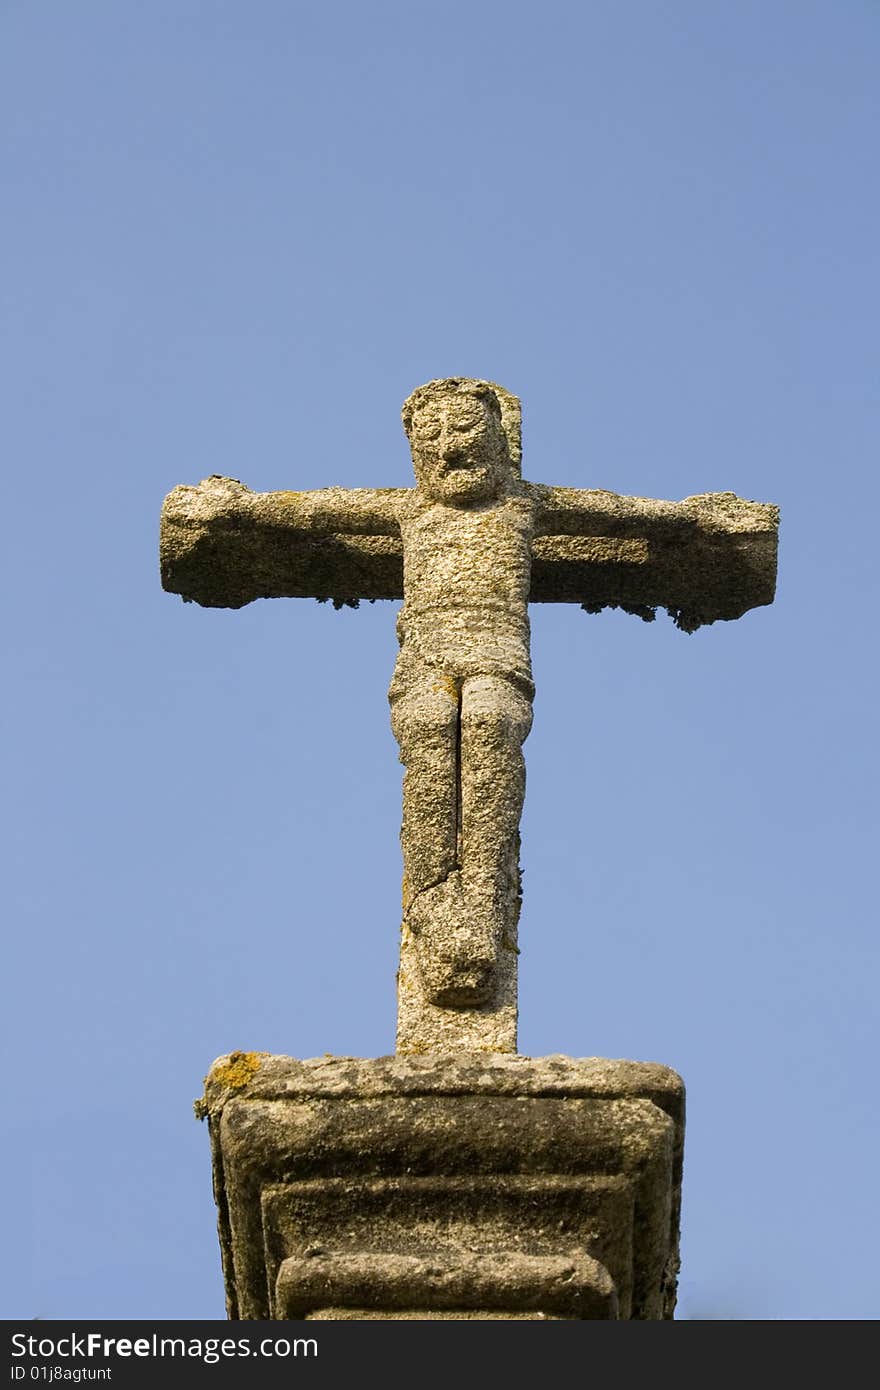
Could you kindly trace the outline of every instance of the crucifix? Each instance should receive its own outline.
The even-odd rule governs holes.
[[[771,602],[775,586],[778,509],[724,492],[697,495],[677,503],[526,482],[521,475],[520,403],[494,382],[450,377],[417,388],[402,407],[416,478],[415,488],[373,488],[253,493],[239,482],[219,476],[171,491],[163,507],[161,542],[162,587],[204,606],[237,608],[259,597],[310,597],[356,607],[361,599],[404,599],[396,624],[400,648],[389,692],[392,725],[404,766],[402,844],[404,873],[397,1046],[400,1053],[516,1050],[517,929],[520,909],[519,828],[525,785],[522,745],[531,726],[534,689],[529,652],[528,602],[574,602],[590,612],[616,606],[649,621],[663,607],[685,632]]]

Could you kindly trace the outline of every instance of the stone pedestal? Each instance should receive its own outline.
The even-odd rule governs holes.
[[[305,1061],[254,1053],[233,1053],[213,1065],[197,1111],[209,1119],[228,1313],[232,1319],[659,1319],[672,1317],[675,1298],[684,1113],[684,1088],[677,1074],[659,1064],[471,1053],[362,1060],[330,1057]]]

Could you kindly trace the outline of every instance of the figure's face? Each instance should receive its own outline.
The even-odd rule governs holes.
[[[499,495],[507,479],[508,467],[505,442],[501,426],[486,404],[477,397],[457,392],[423,404],[413,415],[410,438],[415,474],[420,489],[429,498],[449,504],[467,504],[488,501]]]

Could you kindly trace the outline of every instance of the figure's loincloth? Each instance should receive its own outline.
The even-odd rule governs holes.
[[[505,609],[476,611],[468,608],[435,608],[423,614],[408,612],[405,604],[397,619],[397,632],[400,648],[389,692],[392,704],[433,673],[452,680],[458,685],[470,677],[485,675],[497,676],[510,682],[532,701],[535,692],[530,660],[528,618]]]

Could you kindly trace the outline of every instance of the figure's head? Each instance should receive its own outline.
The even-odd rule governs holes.
[[[427,497],[450,504],[472,504],[491,500],[509,489],[514,476],[498,396],[488,383],[464,378],[450,378],[431,382],[416,389],[404,404],[402,418],[410,443],[417,484]]]

